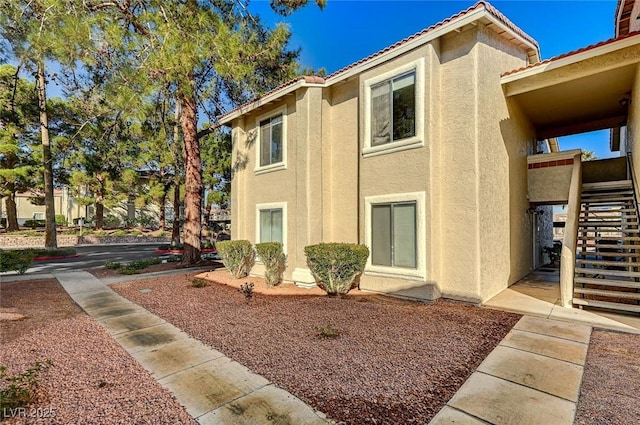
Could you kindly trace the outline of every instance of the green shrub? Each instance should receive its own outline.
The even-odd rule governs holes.
[[[34,250],[28,249],[26,250],[12,250],[0,252],[0,272],[16,271],[19,274],[24,274],[31,264],[32,260],[37,256]]]
[[[122,266],[122,267],[118,269],[118,273],[122,274],[123,275],[128,275],[139,274],[141,271],[141,269],[133,267],[127,266]]]
[[[209,281],[203,278],[193,278],[192,280],[191,278],[191,283],[192,287],[199,288],[203,288],[208,286],[209,285]]]
[[[65,215],[60,214],[56,214],[55,217],[55,221],[57,226],[66,226],[67,224],[67,220]]]
[[[278,242],[266,242],[256,244],[256,251],[265,267],[265,279],[268,287],[272,287],[281,283],[283,273],[286,267],[286,256],[283,251],[282,243]]]
[[[236,240],[232,241],[226,241],[218,242],[217,245],[218,252],[221,257],[223,262],[234,278],[238,279],[248,275],[255,262],[255,252],[250,242],[245,240]]]
[[[129,235],[134,236],[140,236],[144,233],[141,231],[136,229],[134,230],[129,231]]]
[[[128,233],[124,230],[118,230],[111,234],[113,235],[110,236],[120,237],[128,235],[126,234]]]
[[[314,330],[318,338],[327,339],[335,339],[340,335],[340,331],[334,327],[329,323],[323,326],[314,326]]]
[[[315,279],[317,285],[331,296],[338,295],[343,295],[349,292],[355,285],[360,276],[364,270],[369,253],[369,249],[364,245],[340,243],[320,243],[322,244],[307,246],[304,250],[307,257],[307,263]]]
[[[22,408],[27,406],[34,402],[37,396],[37,392],[39,387],[39,375],[53,365],[52,361],[47,359],[44,363],[37,361],[23,373],[13,376],[8,376],[6,366],[0,366],[0,411],[5,412],[11,409]]]
[[[114,228],[119,227],[123,224],[121,218],[115,215],[111,214],[108,214],[103,217],[103,226],[109,228]]]
[[[35,219],[28,219],[30,220],[25,220],[24,225],[26,227],[36,228],[37,227],[45,227],[46,222],[45,220]]]
[[[116,262],[108,261],[106,263],[105,261],[104,267],[105,269],[109,269],[114,270],[119,269],[123,266],[122,265],[120,262]]]

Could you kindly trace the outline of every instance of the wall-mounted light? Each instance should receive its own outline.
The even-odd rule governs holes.
[[[618,102],[622,107],[626,108],[631,104],[631,100],[630,96],[626,95],[622,97]]]

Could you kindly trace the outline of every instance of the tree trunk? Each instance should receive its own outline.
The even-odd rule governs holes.
[[[199,141],[197,137],[197,105],[194,90],[195,83],[190,75],[190,89],[187,95],[181,95],[179,99],[181,106],[181,115],[180,120],[183,133],[184,145],[183,151],[185,171],[185,221],[183,231],[184,250],[183,259],[183,264],[194,264],[200,261],[201,202],[202,194],[202,172]]]
[[[6,208],[7,222],[7,226],[6,231],[18,231],[19,227],[17,219],[17,208],[15,200],[15,193],[10,193],[6,198],[5,204]]]
[[[172,234],[171,238],[173,246],[178,246],[180,243],[180,185],[178,179],[176,178],[174,189],[174,198],[173,202],[174,216],[172,228]]]
[[[166,228],[166,216],[165,207],[167,195],[166,191],[166,187],[163,193],[160,204],[159,216],[160,226],[160,230],[164,231]]]
[[[43,150],[44,184],[45,210],[45,248],[57,248],[57,236],[55,218],[54,195],[53,170],[48,124],[48,119],[46,101],[46,87],[44,65],[44,61],[39,61],[37,69],[37,86],[40,117],[40,122],[41,138]]]
[[[97,230],[99,230],[103,229],[104,215],[104,205],[100,202],[96,202],[95,207],[96,205],[96,213],[95,226]]]

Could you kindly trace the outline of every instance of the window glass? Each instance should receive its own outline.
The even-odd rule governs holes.
[[[410,268],[417,268],[417,225],[416,206],[415,202],[396,203],[372,205],[371,230],[371,261],[373,265]]]
[[[393,243],[394,265],[399,267],[416,268],[416,205],[412,203],[410,204],[398,204],[393,206]]]
[[[281,113],[280,115],[264,120],[260,122],[260,166],[265,166],[283,161],[283,119]]]
[[[283,243],[283,213],[282,209],[260,210],[260,242],[279,242]]]
[[[410,137],[415,136],[415,74],[409,74],[396,79],[393,83],[393,140],[398,140]]]
[[[383,82],[371,87],[371,146],[376,146],[411,137],[416,136],[416,97],[415,92],[416,76],[413,72]]]
[[[391,205],[374,205],[372,208],[372,242],[371,251],[372,264],[379,265],[392,266],[391,237]]]

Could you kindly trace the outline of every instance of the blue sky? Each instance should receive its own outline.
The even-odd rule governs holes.
[[[263,22],[273,25],[279,22],[288,23],[293,34],[291,46],[302,48],[300,60],[303,65],[318,69],[323,67],[330,73],[350,64],[473,5],[475,1],[426,1],[422,0],[404,1],[374,0],[328,0],[324,11],[311,4],[288,17],[281,17],[271,11],[268,0],[253,0],[249,9],[261,16]],[[494,6],[521,29],[538,41],[543,59],[548,58],[614,37],[614,15],[617,2],[613,0],[549,1],[526,0],[490,1]],[[560,138],[561,150],[581,148],[594,150],[598,159],[613,155],[608,150],[608,131],[600,131],[589,134]]]

